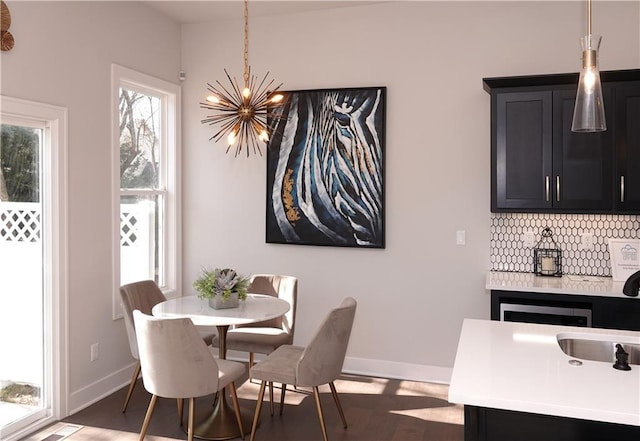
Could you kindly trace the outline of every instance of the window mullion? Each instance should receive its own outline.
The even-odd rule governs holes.
[[[163,189],[152,190],[148,189],[121,189],[120,192],[121,196],[153,196],[160,195],[164,196],[168,193],[167,190]]]

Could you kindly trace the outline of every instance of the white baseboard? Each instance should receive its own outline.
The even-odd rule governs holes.
[[[424,382],[449,384],[452,376],[452,368],[427,365],[421,365],[381,360],[377,360],[347,357],[343,367],[343,372],[361,375]]]
[[[422,365],[381,360],[347,357],[342,370],[346,373],[386,378],[398,379],[414,381],[449,384],[452,376],[452,368],[427,365]],[[237,361],[248,362],[248,354],[240,352],[229,351],[228,358]],[[259,354],[255,354],[255,361],[258,362],[266,356]]]
[[[68,416],[76,413],[81,410],[110,395],[130,383],[135,363],[126,367],[93,383],[78,390],[70,392],[68,402]]]

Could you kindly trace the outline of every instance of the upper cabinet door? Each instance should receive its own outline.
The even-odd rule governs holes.
[[[640,212],[640,82],[629,85],[617,85],[616,90],[616,121],[615,132],[616,154],[616,163],[614,207],[617,212]]]
[[[533,211],[552,207],[551,183],[552,167],[552,91],[530,91],[528,92],[501,92],[492,94],[492,190],[491,205],[492,211]]]
[[[614,149],[612,129],[598,133],[576,133],[571,131],[576,92],[576,87],[553,91],[554,110],[553,125],[553,173],[552,180],[553,208],[568,212],[610,212],[613,207],[613,196],[612,185]],[[603,92],[606,116],[609,127],[613,127],[613,107],[612,92],[610,88],[604,87]]]

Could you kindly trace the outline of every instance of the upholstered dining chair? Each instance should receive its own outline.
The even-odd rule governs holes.
[[[289,345],[281,346],[251,368],[250,374],[253,378],[261,381],[252,428],[251,441],[255,440],[256,430],[259,420],[266,384],[269,383],[271,397],[273,393],[273,382],[282,383],[282,388],[280,402],[280,413],[282,414],[285,395],[287,385],[306,387],[312,387],[318,415],[324,441],[328,439],[325,421],[321,404],[319,390],[320,385],[328,384],[345,429],[347,428],[347,422],[338,397],[334,382],[341,374],[355,315],[357,301],[351,297],[346,297],[337,308],[331,310],[320,326],[310,343],[305,347]],[[271,404],[271,413],[273,416],[273,398]]]
[[[125,413],[130,400],[136,383],[141,371],[133,317],[133,310],[139,310],[146,314],[151,315],[152,308],[157,304],[166,300],[165,296],[154,280],[145,280],[126,284],[120,287],[120,294],[122,303],[124,319],[131,354],[137,362],[131,380],[126,398],[124,404],[122,412]],[[204,329],[199,333],[207,344],[211,344],[213,338],[216,334],[216,330]]]
[[[182,420],[182,406],[184,397],[189,399],[189,409],[187,429],[188,441],[193,441],[193,430],[195,403],[195,398],[217,393],[229,386],[240,435],[244,440],[244,435],[235,385],[234,381],[241,377],[247,371],[244,364],[227,360],[214,358],[213,348],[207,346],[190,318],[161,318],[150,316],[136,309],[133,313],[144,387],[152,395],[138,440],[144,440],[158,397],[179,399],[180,419]]]
[[[237,325],[228,331],[226,338],[226,349],[231,350],[249,352],[249,368],[254,365],[254,353],[269,354],[282,345],[293,343],[295,327],[297,295],[298,282],[296,277],[284,275],[256,274],[251,277],[251,281],[248,291],[251,293],[268,295],[281,298],[290,304],[290,309],[285,315],[271,320],[244,325]],[[213,346],[219,346],[217,335],[212,342]]]

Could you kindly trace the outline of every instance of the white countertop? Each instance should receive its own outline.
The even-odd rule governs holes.
[[[557,277],[538,276],[532,273],[504,272],[488,271],[486,277],[486,289],[491,290],[518,291],[567,294],[574,295],[586,295],[608,297],[631,298],[640,299],[640,297],[629,297],[622,293],[624,282],[614,282],[611,277],[584,276],[574,275],[565,275]]]
[[[557,334],[573,334],[589,338],[612,339],[618,342],[640,344],[640,332],[480,320],[464,319],[449,390],[449,401],[454,403],[556,416],[640,426],[640,366],[632,365],[632,371],[620,371],[613,368],[612,363],[582,360],[582,366],[573,366],[567,362],[573,358],[563,353],[557,341]]]

